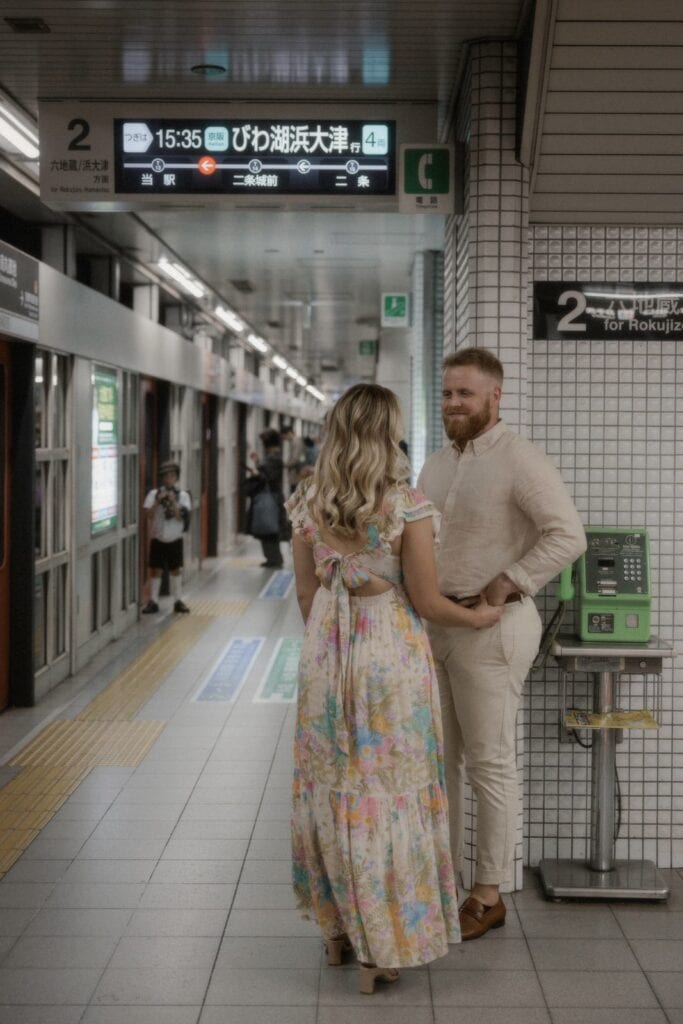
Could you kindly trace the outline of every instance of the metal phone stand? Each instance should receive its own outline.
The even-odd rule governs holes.
[[[615,856],[615,788],[617,727],[592,728],[589,859],[585,861],[543,859],[539,865],[539,875],[545,893],[550,899],[578,898],[649,900],[667,900],[669,887],[653,862],[648,860],[616,861]],[[663,659],[674,657],[673,647],[654,636],[645,644],[586,643],[570,635],[559,635],[551,649],[565,680],[570,673],[589,673],[593,679],[593,715],[609,716],[616,711],[618,682],[621,674],[662,676]]]

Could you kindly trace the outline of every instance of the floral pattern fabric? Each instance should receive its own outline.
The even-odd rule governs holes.
[[[390,495],[378,527],[370,529],[366,546],[359,553],[343,554],[324,543],[306,505],[312,483],[308,479],[286,503],[294,529],[311,545],[320,582],[306,626],[299,669],[292,828],[294,887],[298,905],[306,917],[315,917],[326,937],[348,934],[359,959],[392,968],[425,964],[447,953],[447,943],[460,941],[456,888],[450,854],[440,709],[432,656],[424,628],[401,585],[400,558],[391,553],[391,540],[400,535],[406,521],[434,515],[434,508],[418,491],[402,486]],[[391,589],[376,596],[353,596],[348,591],[366,582],[374,574],[394,584]]]

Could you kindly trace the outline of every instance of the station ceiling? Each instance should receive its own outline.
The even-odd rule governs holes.
[[[260,4],[243,0],[2,0],[0,7],[0,87],[31,119],[37,119],[39,100],[268,102],[329,104],[336,117],[347,103],[434,103],[438,124],[448,123],[469,41],[485,38],[515,38],[534,4],[529,0],[264,0]],[[683,223],[683,6],[676,0],[571,0],[536,0],[536,23],[544,28],[543,48],[532,56],[528,85],[534,89],[535,121],[526,125],[526,154],[532,181],[531,221]],[[162,210],[151,207],[134,214],[86,214],[80,220],[142,265],[154,261],[168,248],[305,374],[333,389],[368,372],[358,353],[358,340],[377,336],[381,291],[408,289],[414,252],[442,247],[444,225],[440,217],[352,212]],[[37,222],[59,219],[0,170],[0,203]],[[214,75],[198,74],[200,65],[214,65]]]
[[[467,39],[516,35],[523,0],[282,0],[137,0],[55,0],[40,2],[3,0],[0,21],[0,87],[37,120],[39,99],[205,101],[325,102],[337,116],[345,103],[424,101],[435,104],[443,120],[453,100]],[[367,359],[358,357],[358,340],[378,336],[381,290],[407,290],[415,251],[443,247],[443,218],[382,213],[171,210],[146,209],[136,214],[96,214],[81,219],[141,261],[155,261],[167,246],[305,374],[334,389],[368,372]],[[226,69],[207,77],[191,69],[207,64]],[[8,181],[5,197],[17,191]],[[340,368],[321,375],[321,366]],[[35,19],[15,25],[9,19]]]

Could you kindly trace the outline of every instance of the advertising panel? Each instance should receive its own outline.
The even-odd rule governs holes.
[[[91,456],[92,481],[91,494],[91,533],[95,535],[116,527],[118,520],[118,380],[116,371],[102,367],[94,367],[93,374],[92,443]]]

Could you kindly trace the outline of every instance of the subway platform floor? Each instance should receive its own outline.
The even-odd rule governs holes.
[[[362,997],[353,967],[327,968],[316,928],[295,911],[290,884],[289,807],[295,710],[293,680],[302,629],[289,568],[278,574],[262,568],[255,547],[248,544],[238,557],[216,561],[202,572],[187,595],[191,616],[151,615],[105,649],[87,669],[52,692],[37,708],[11,710],[0,716],[0,1024],[400,1024],[683,1024],[683,870],[664,872],[673,891],[667,904],[546,902],[530,870],[523,891],[507,896],[507,925],[477,941],[451,947],[448,956],[426,968],[403,972],[400,982]]]

